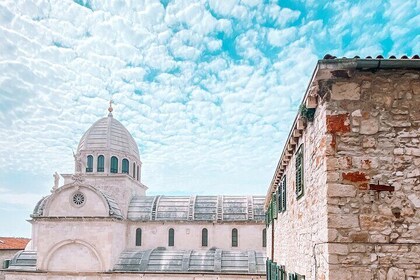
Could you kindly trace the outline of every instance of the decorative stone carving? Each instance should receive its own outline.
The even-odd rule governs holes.
[[[71,177],[74,182],[73,183],[73,184],[78,186],[79,185],[84,184],[82,183],[86,180],[85,179],[82,173],[77,173],[73,175],[71,176],[73,177]]]

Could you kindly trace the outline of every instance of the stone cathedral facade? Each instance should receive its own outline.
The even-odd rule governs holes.
[[[358,279],[409,280],[420,279],[420,56],[385,59],[379,56],[375,59],[369,58],[339,59],[328,55],[318,62],[280,158],[266,196],[267,222],[267,279],[283,279],[343,280]]]
[[[26,248],[14,257],[5,273],[5,280],[26,279],[84,279],[195,279],[199,275],[200,279],[265,279],[265,253],[264,196],[222,196],[146,196],[147,187],[141,181],[142,164],[136,142],[126,128],[114,118],[111,105],[108,116],[97,121],[88,129],[81,139],[74,158],[75,164],[75,174],[61,174],[65,183],[60,187],[57,173],[55,185],[50,194],[39,201],[31,217],[32,239]]]

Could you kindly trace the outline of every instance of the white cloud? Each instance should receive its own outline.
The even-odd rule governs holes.
[[[282,47],[294,41],[297,35],[297,30],[294,26],[289,28],[279,30],[275,29],[271,29],[269,30],[267,35],[268,39],[268,42],[272,45],[278,47]]]
[[[355,3],[334,0],[321,8],[334,12],[333,18],[322,18],[322,10],[317,10],[321,4],[313,2],[311,8],[289,9],[273,3],[267,4],[255,0],[232,1],[170,1],[166,8],[157,0],[135,1],[91,1],[91,9],[70,1],[9,1],[0,2],[0,129],[1,177],[15,171],[48,175],[55,171],[72,173],[73,165],[71,150],[76,149],[79,139],[94,121],[106,115],[107,102],[111,97],[115,102],[114,115],[131,131],[140,147],[145,182],[150,188],[150,193],[167,193],[173,191],[187,193],[265,193],[297,108],[317,60],[327,52],[337,55],[376,55],[383,51],[384,45],[380,42],[390,36],[393,42],[392,52],[409,53],[419,49],[418,36],[412,29],[420,19],[415,1],[394,1],[381,5],[380,0]],[[1,192],[14,200],[18,192],[10,185]],[[23,192],[27,207],[35,200],[28,189]]]

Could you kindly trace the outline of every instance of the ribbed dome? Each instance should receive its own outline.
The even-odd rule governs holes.
[[[137,144],[127,129],[118,121],[110,115],[99,120],[92,125],[84,134],[79,143],[77,151],[78,155],[82,151],[110,151],[124,153],[130,155],[139,160],[140,158]]]

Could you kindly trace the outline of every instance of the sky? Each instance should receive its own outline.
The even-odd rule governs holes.
[[[297,110],[317,61],[327,53],[341,57],[414,54],[420,52],[420,2],[416,0],[362,1],[283,0],[279,1],[237,0],[154,1],[53,0],[45,1],[1,0],[0,5],[0,155],[0,236],[15,236],[30,237],[30,214],[38,200],[49,193],[54,183],[53,173],[71,173],[74,169],[72,154],[84,132],[99,118],[106,116],[109,99],[114,101],[114,117],[126,126],[138,144],[143,165],[142,180],[149,187],[148,195],[232,194],[256,194],[265,195]]]

